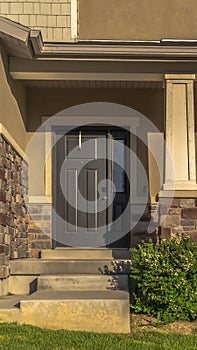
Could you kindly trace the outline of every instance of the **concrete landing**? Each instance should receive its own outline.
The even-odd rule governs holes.
[[[129,293],[121,291],[71,291],[63,292],[45,291],[38,291],[20,302],[20,313],[19,324],[28,324],[51,329],[62,329],[80,331],[90,331],[100,333],[129,333],[130,331]]]
[[[2,297],[0,300],[0,323],[5,323],[16,322],[20,324],[29,324],[43,328],[54,329],[60,329],[80,331],[90,331],[100,333],[130,333],[129,293],[124,291],[64,291],[60,292],[54,291],[44,291],[42,290],[26,296],[14,296]]]

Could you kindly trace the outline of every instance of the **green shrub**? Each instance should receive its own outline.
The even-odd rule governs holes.
[[[137,286],[133,294],[135,302],[132,307],[136,313],[146,313],[166,322],[170,322],[176,320],[186,320],[190,321],[197,318],[197,243],[193,242],[190,238],[185,238],[175,237],[177,238],[163,240],[158,244],[154,244],[150,239],[149,243],[144,243],[136,248],[131,248],[132,257],[131,278],[137,281]]]

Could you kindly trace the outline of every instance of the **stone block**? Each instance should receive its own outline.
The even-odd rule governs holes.
[[[138,244],[142,244],[143,240],[145,242],[147,242],[151,239],[152,241],[156,243],[158,238],[156,232],[151,233],[145,232],[138,232],[131,235],[131,247],[137,247]]]
[[[161,228],[161,237],[162,239],[171,238],[171,229],[169,228]]]
[[[181,225],[181,217],[178,215],[167,215],[165,216],[161,216],[160,220],[162,228],[163,227],[170,227],[168,228],[176,227]]]
[[[35,205],[29,204],[29,208],[30,216],[34,214],[40,214],[41,216],[42,210],[42,206],[40,205]]]
[[[43,231],[38,228],[29,228],[28,231],[28,233],[32,233],[36,234],[43,233]]]
[[[9,246],[8,246],[4,244],[4,248],[3,251],[5,254],[6,255],[10,254],[9,253]]]
[[[46,240],[43,241],[39,240],[41,241],[32,241],[30,244],[30,248],[33,249],[41,249],[39,250],[46,249],[50,249],[51,247],[51,242],[50,240],[46,241]]]
[[[182,218],[187,219],[192,219],[196,220],[195,219],[197,220],[197,208],[184,208],[182,211],[181,216]]]
[[[9,275],[9,270],[8,266],[3,265],[5,266],[0,266],[0,279],[3,279],[8,277]]]
[[[4,233],[1,233],[0,231],[0,245],[4,244]]]
[[[6,152],[6,149],[4,145],[0,144],[0,154],[1,156],[5,156]]]
[[[0,225],[6,226],[6,215],[2,213],[0,213]]]
[[[39,249],[32,249],[28,251],[27,256],[29,258],[40,258],[40,254],[41,250]]]
[[[183,232],[183,236],[188,237],[189,237],[195,242],[197,242],[197,230],[193,230],[195,231],[187,231]]]
[[[9,234],[5,234],[4,238],[4,242],[6,245],[10,245],[11,239],[10,235]]]
[[[180,207],[183,208],[190,208],[195,207],[195,199],[180,199]]]
[[[0,179],[3,179],[4,181],[5,177],[5,171],[1,169],[0,170]],[[1,3],[1,5],[2,5],[2,4]],[[6,5],[7,5],[7,4],[6,3]]]
[[[181,226],[184,226],[182,227],[187,226],[191,226],[195,227],[195,221],[194,220],[184,219],[185,220],[181,220]]]
[[[17,247],[18,257],[19,259],[24,258],[28,257],[27,256],[27,246],[26,245],[22,245]]]
[[[6,194],[6,201],[10,203],[12,202],[12,196],[8,191]]]
[[[43,217],[41,214],[41,211],[39,214],[35,214],[31,216],[31,218],[33,222],[37,221],[41,221]]]
[[[0,266],[6,265],[5,264],[5,254],[4,253],[0,253]]]
[[[182,209],[180,208],[170,208],[168,212],[169,215],[181,215],[181,213]]]

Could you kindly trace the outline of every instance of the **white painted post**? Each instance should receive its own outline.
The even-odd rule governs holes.
[[[165,182],[163,188],[165,190],[197,190],[196,177],[196,162],[195,149],[194,106],[194,86],[195,74],[165,74],[166,84],[166,141],[165,164]]]

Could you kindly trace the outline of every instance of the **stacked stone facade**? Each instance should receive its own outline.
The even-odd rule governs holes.
[[[28,255],[28,218],[26,204],[25,202],[28,191],[27,180],[27,164],[22,159],[22,158],[3,136],[0,134],[0,280],[5,279],[9,276],[9,260],[17,258],[26,258]]]
[[[177,234],[179,234],[183,236],[187,236],[192,238],[192,240],[197,242],[197,198],[174,198],[169,209],[168,207],[169,199],[162,198],[160,201],[160,206],[159,213],[161,224],[161,238],[171,238]]]
[[[52,213],[51,204],[47,203],[37,203],[35,204],[29,204],[29,209],[30,217],[28,233],[28,257],[35,258],[40,257],[41,250],[46,249],[52,249]]]

